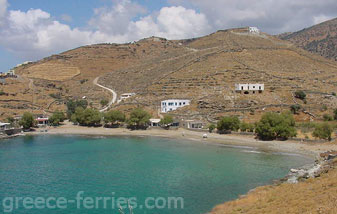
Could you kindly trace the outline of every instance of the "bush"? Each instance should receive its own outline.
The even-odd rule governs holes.
[[[172,116],[170,115],[165,115],[163,119],[160,120],[160,125],[167,127],[171,125],[174,121]]]
[[[87,79],[84,79],[80,80],[80,83],[83,84],[89,80]]]
[[[76,108],[81,107],[81,108],[86,109],[88,105],[88,104],[87,100],[69,100],[67,103],[67,115],[69,119],[71,118],[72,114],[76,113],[75,112]]]
[[[334,92],[331,93],[333,94],[331,95],[336,96],[336,93]]]
[[[290,137],[295,137],[297,134],[295,127],[295,121],[293,117],[290,113],[283,113],[279,114],[270,112],[264,114],[259,122],[257,123],[255,131],[258,137],[262,140],[270,140],[281,139],[285,140],[289,138]]]
[[[303,91],[296,91],[295,93],[295,97],[302,100],[305,100],[306,96],[306,93]]]
[[[333,113],[334,113],[334,119],[337,120],[337,109],[335,109]]]
[[[244,122],[242,123],[241,123],[240,127],[240,131],[243,132],[254,132],[255,127],[254,124],[249,124]]]
[[[323,139],[331,141],[331,137],[333,130],[331,126],[327,123],[325,123],[317,125],[313,133],[313,136],[320,139]]]
[[[100,101],[101,106],[105,106],[110,102],[108,100],[104,99]]]
[[[295,104],[297,105],[291,105],[290,107],[290,111],[294,114],[298,114],[300,109],[302,108],[301,105]]]
[[[240,119],[239,121],[238,117],[232,116],[228,117],[223,117],[219,122],[218,120],[217,127],[218,131],[221,133],[234,131],[238,131],[240,127]]]
[[[215,124],[211,124],[208,126],[209,132],[210,133],[212,133],[216,127],[216,125]]]
[[[110,111],[104,114],[104,122],[107,124],[115,125],[119,125],[121,123],[125,122],[126,117],[125,114],[119,111],[115,110],[110,110]]]
[[[35,125],[35,121],[33,116],[32,113],[26,112],[25,112],[22,117],[20,121],[19,120],[19,125],[24,127],[22,128],[26,130],[27,130],[34,126]]]
[[[96,126],[100,125],[102,117],[101,113],[98,110],[94,109],[83,109],[82,107],[78,107],[75,112],[72,116],[71,119],[73,122],[77,122],[79,124],[83,126]]]
[[[323,120],[326,121],[333,121],[334,119],[334,117],[328,114],[324,114],[323,116]]]
[[[146,128],[149,123],[149,119],[151,118],[151,115],[147,112],[139,107],[131,112],[130,117],[128,121],[129,128],[133,129],[137,129]]]
[[[3,90],[0,90],[0,96],[7,95]]]
[[[54,112],[52,116],[49,119],[49,123],[54,126],[59,126],[62,121],[63,123],[66,118],[63,112],[55,111],[57,112]]]

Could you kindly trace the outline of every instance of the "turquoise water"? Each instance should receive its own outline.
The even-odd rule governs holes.
[[[79,191],[84,191],[83,198],[88,197],[109,197],[114,199],[136,197],[138,208],[133,209],[135,214],[146,213],[180,213],[205,213],[209,211],[216,205],[236,198],[253,188],[270,183],[274,180],[285,176],[290,168],[301,166],[311,161],[301,156],[281,154],[259,153],[247,148],[234,148],[206,145],[199,143],[148,137],[142,138],[115,137],[111,138],[102,138],[71,136],[28,136],[2,141],[0,143],[0,198],[2,202],[0,206],[0,213],[10,210],[13,201],[9,197],[45,197],[66,198],[68,201],[67,207],[61,207],[50,209],[39,207],[28,210],[24,208],[20,201],[18,207],[13,209],[13,213],[35,213],[42,214],[53,213],[92,214],[119,213],[117,209],[111,209],[113,202],[106,203],[106,207],[99,201],[96,209],[89,207],[84,208],[82,204],[68,202],[74,199]],[[183,210],[178,203],[178,209],[162,208],[164,202],[158,199],[158,209],[150,209],[144,208],[146,197],[183,197]]]

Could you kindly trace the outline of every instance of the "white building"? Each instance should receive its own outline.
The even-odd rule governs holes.
[[[0,131],[4,131],[10,129],[11,128],[11,124],[9,123],[4,123],[0,122]]]
[[[235,91],[241,93],[243,92],[245,94],[249,94],[251,92],[254,94],[258,92],[258,93],[262,93],[264,90],[264,84],[235,84]]]
[[[169,100],[165,100],[161,102],[161,111],[162,113],[166,113],[168,112],[177,110],[179,108],[184,107],[190,105],[191,100],[175,99],[171,99]]]
[[[259,34],[260,32],[260,30],[256,27],[249,27],[249,33],[255,34]]]
[[[161,119],[150,119],[150,126],[153,127],[159,127],[160,125],[160,123]]]
[[[131,97],[136,95],[136,93],[124,93],[124,95],[123,93],[118,101],[118,103],[122,101],[123,100],[125,100]]]

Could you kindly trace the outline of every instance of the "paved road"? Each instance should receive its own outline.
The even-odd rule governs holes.
[[[112,93],[113,97],[106,107],[105,108],[100,110],[100,112],[102,112],[107,111],[110,107],[112,105],[117,101],[117,93],[113,90],[104,86],[103,86],[99,84],[98,83],[99,77],[98,77],[94,79],[93,84],[104,89],[110,91],[108,92]]]

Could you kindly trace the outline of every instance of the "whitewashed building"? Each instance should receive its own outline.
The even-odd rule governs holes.
[[[150,119],[150,126],[153,127],[159,127],[160,125],[160,123],[161,119]]]
[[[181,108],[190,105],[191,100],[177,99],[171,99],[169,100],[165,100],[161,102],[161,111],[162,113],[166,113],[168,112],[178,110],[176,109]]]
[[[259,34],[260,32],[260,30],[256,27],[249,27],[249,33],[255,34]]]
[[[257,84],[259,83],[253,84],[249,84],[249,83],[247,84],[235,84],[235,91],[239,93],[250,94],[250,92],[254,94],[257,93],[262,93],[264,90],[264,84]]]
[[[131,97],[136,95],[136,93],[125,93],[121,95],[119,101],[118,99],[118,103]]]

